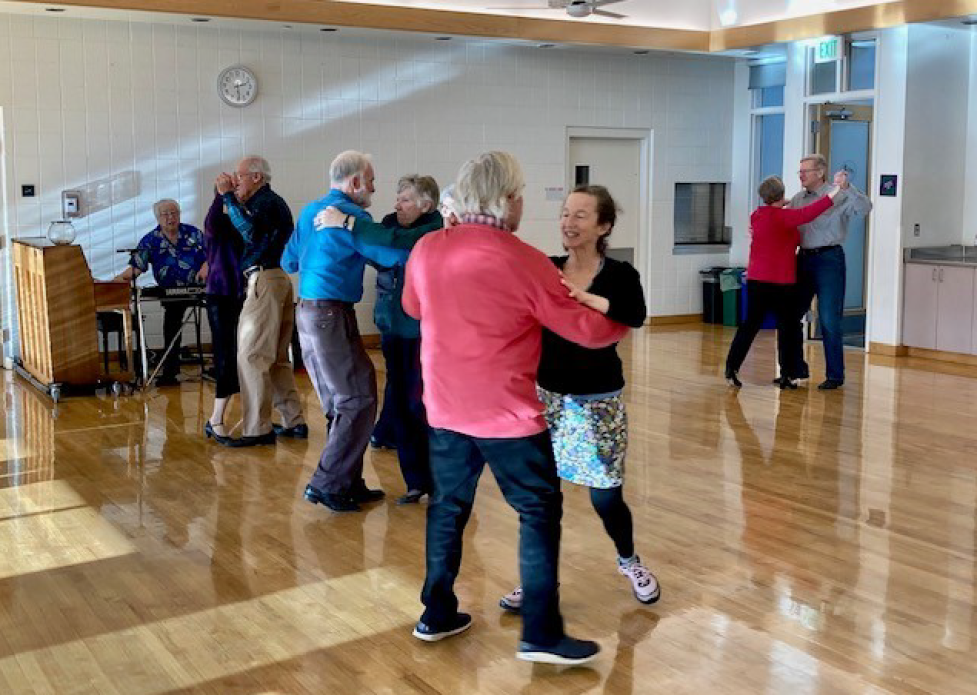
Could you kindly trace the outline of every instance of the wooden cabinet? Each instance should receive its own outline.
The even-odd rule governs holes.
[[[909,346],[957,353],[970,354],[977,352],[977,332],[974,321],[974,312],[977,301],[977,269],[970,267],[907,263],[906,268],[903,327],[903,343]]]

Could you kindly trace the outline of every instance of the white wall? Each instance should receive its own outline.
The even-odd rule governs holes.
[[[201,225],[215,175],[249,152],[265,154],[273,165],[274,185],[295,211],[323,192],[328,162],[340,150],[354,147],[374,153],[378,176],[374,210],[379,216],[391,209],[396,178],[418,170],[447,184],[463,160],[485,149],[502,148],[517,154],[527,173],[526,214],[522,237],[550,252],[557,248],[558,203],[544,200],[544,188],[564,183],[567,126],[650,128],[655,142],[652,229],[652,314],[688,314],[700,310],[696,270],[726,257],[672,256],[672,200],[675,181],[726,181],[730,180],[732,61],[701,56],[617,55],[566,49],[548,51],[489,42],[441,42],[414,36],[326,34],[277,28],[234,31],[194,24],[111,21],[0,14],[0,107],[4,107],[8,146],[8,217],[10,237],[43,235],[49,221],[60,217],[60,191],[105,182],[116,187],[116,201],[75,224],[95,277],[108,278],[121,270],[126,259],[114,249],[130,247],[154,224],[150,205],[159,198],[172,197],[182,202],[185,222]],[[254,67],[261,83],[258,101],[244,110],[221,104],[214,89],[219,69],[238,62]],[[370,326],[372,292],[358,310],[365,329]],[[138,188],[129,196],[119,178],[128,172],[137,176]],[[40,197],[21,198],[21,183],[36,183]]]
[[[970,68],[969,97],[967,116],[967,137],[965,173],[963,177],[964,189],[964,194],[962,224],[962,243],[969,245],[977,245],[977,30],[971,26],[970,56],[969,61]]]
[[[908,58],[905,123],[905,174],[902,181],[904,226],[904,244],[908,247],[960,244],[964,237],[964,210],[968,121],[973,119],[969,110],[971,43],[972,34],[968,27],[952,28],[940,25],[911,25],[908,29]],[[914,236],[914,224],[920,224],[920,237]]]

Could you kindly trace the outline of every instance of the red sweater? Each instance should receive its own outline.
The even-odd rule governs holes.
[[[421,322],[421,357],[425,404],[430,425],[481,438],[518,438],[541,433],[546,427],[535,388],[543,327],[585,347],[600,348],[622,340],[629,329],[570,299],[550,258],[509,232],[482,224],[464,224],[425,235],[411,252],[406,269],[402,308]]]
[[[794,284],[796,280],[796,250],[800,242],[798,226],[810,222],[833,205],[830,197],[824,196],[813,203],[802,208],[794,209],[765,205],[758,208],[751,216],[752,240],[747,274],[748,280],[780,284]]]

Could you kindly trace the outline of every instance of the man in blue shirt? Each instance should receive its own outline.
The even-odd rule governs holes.
[[[129,267],[115,279],[128,282],[148,270],[151,264],[156,284],[162,288],[168,288],[203,284],[206,280],[208,270],[203,236],[200,230],[193,226],[181,223],[179,203],[171,199],[162,199],[153,205],[154,214],[158,222],[157,227],[142,237],[131,257]],[[162,303],[164,317],[163,321],[164,351],[172,345],[162,368],[157,385],[176,385],[179,371],[179,356],[185,312],[192,303],[185,300],[170,299]]]
[[[346,151],[337,156],[330,166],[331,189],[326,196],[309,204],[303,211],[282,256],[282,267],[288,272],[299,272],[299,299],[296,317],[303,359],[330,426],[327,444],[305,493],[306,500],[324,505],[335,511],[358,511],[360,503],[380,500],[384,491],[368,489],[362,477],[363,459],[376,415],[377,387],[375,370],[360,338],[354,306],[362,297],[364,269],[367,262],[387,268],[406,261],[407,252],[368,244],[357,239],[348,229],[351,218],[372,219],[365,209],[370,206],[374,189],[374,171],[369,156],[355,151]],[[336,207],[347,215],[342,227],[329,227],[323,221],[321,213],[328,207]]]

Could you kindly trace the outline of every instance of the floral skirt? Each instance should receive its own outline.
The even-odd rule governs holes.
[[[604,489],[623,485],[624,465],[627,447],[627,416],[621,392],[591,396],[579,396],[559,394],[537,387],[537,393],[544,407],[544,416],[550,430],[559,477],[569,482],[590,487]]]

